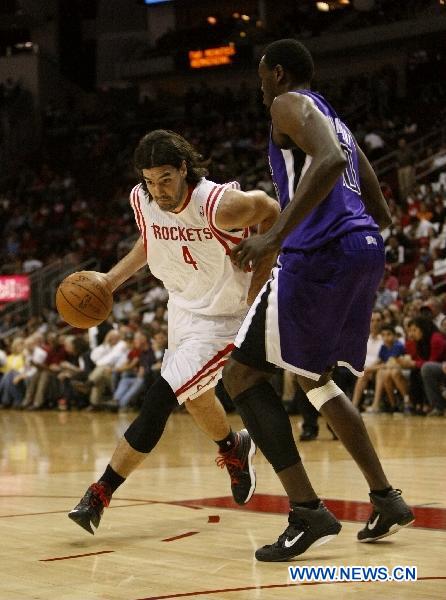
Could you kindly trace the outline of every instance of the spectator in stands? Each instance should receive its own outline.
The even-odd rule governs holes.
[[[153,382],[153,376],[152,367],[156,361],[155,355],[146,333],[139,331],[135,333],[133,348],[128,357],[128,367],[125,375],[121,377],[117,387],[114,392],[113,397],[114,401],[112,405],[121,412],[125,412],[129,406],[134,405],[143,390],[148,388]]]
[[[441,363],[446,361],[446,339],[431,320],[424,317],[417,317],[408,322],[408,339],[406,343],[406,354],[394,361],[400,367],[389,371],[396,386],[398,378],[400,385],[402,381],[401,369],[410,369],[409,394],[416,414],[424,415],[431,411],[432,405],[426,402],[425,393],[421,372],[423,365],[427,363]],[[404,383],[402,384],[406,414],[411,410],[408,395],[404,391]]]
[[[0,340],[0,383],[3,376],[3,375],[5,371],[7,360],[7,354],[5,350],[6,347],[3,340]]]
[[[428,286],[431,290],[433,286],[433,281],[431,275],[427,272],[425,264],[421,261],[416,268],[414,274],[414,276],[410,283],[409,288],[414,298],[420,297],[421,291],[422,286]]]
[[[434,362],[428,361],[421,366],[421,376],[426,396],[431,409],[427,416],[443,416],[445,412],[446,406],[445,392],[446,390],[446,362]]]
[[[404,228],[404,232],[410,239],[415,240],[419,240],[423,238],[429,240],[430,236],[436,234],[434,225],[429,221],[425,219],[420,219],[416,216],[411,217],[408,225]]]
[[[378,355],[378,361],[369,368],[376,371],[374,399],[372,404],[366,408],[366,412],[374,414],[381,412],[380,409],[382,394],[385,388],[384,384],[387,374],[387,367],[389,359],[393,358],[397,358],[404,355],[405,351],[404,345],[398,340],[394,326],[384,324],[381,328],[381,335],[383,342]],[[394,394],[387,397],[391,410],[396,408]]]
[[[385,151],[385,142],[383,138],[379,132],[377,128],[374,128],[366,134],[364,138],[364,142],[366,147],[367,155],[370,160],[375,160],[382,156]]]
[[[432,296],[421,305],[420,310],[420,314],[425,317],[431,319],[437,328],[440,329],[442,323],[446,316],[443,312],[442,307],[442,303],[438,297]]]
[[[387,307],[395,301],[399,292],[391,291],[386,285],[386,276],[384,275],[379,285],[378,290],[376,295],[375,306],[376,310],[381,310]]]
[[[89,396],[90,403],[89,410],[99,410],[101,405],[105,400],[107,395],[111,395],[113,384],[113,369],[120,366],[126,361],[128,349],[126,342],[119,331],[113,329],[109,331],[105,337],[104,342],[93,350],[90,355],[95,367],[88,376],[88,382],[91,387],[90,398]]]
[[[0,408],[7,408],[13,405],[19,405],[21,397],[13,380],[25,369],[25,354],[24,356],[25,340],[21,337],[15,337],[11,343],[10,350],[6,357],[6,361],[3,367],[3,376],[0,382]]]
[[[64,345],[64,335],[60,335],[54,332],[49,332],[46,338],[46,347],[47,355],[43,363],[37,367],[37,373],[28,386],[27,393],[23,406],[29,410],[38,410],[44,408],[49,402],[57,400],[60,396],[60,385],[57,376],[61,370],[61,363],[67,359],[67,354]]]
[[[88,376],[95,366],[90,357],[90,350],[88,342],[84,336],[66,336],[64,343],[64,348],[68,358],[60,363],[60,370],[58,377],[62,387],[62,397],[58,399],[58,409],[64,411],[73,408],[81,409],[86,407],[89,403],[90,386],[86,385]]]
[[[370,328],[370,333],[367,344],[367,350],[364,368],[364,375],[358,378],[355,386],[353,392],[352,402],[355,407],[359,408],[363,400],[363,394],[367,387],[377,373],[373,367],[379,360],[379,354],[382,344],[382,338],[380,334],[383,319],[381,311],[375,309],[372,314]]]
[[[14,384],[21,390],[22,399],[20,404],[20,408],[25,408],[31,404],[36,387],[40,374],[42,368],[47,357],[47,350],[43,347],[44,338],[41,333],[36,332],[25,339],[25,347],[24,351],[25,357],[25,366],[21,373],[14,378]],[[25,389],[22,395],[23,388],[21,384],[23,381]]]
[[[155,362],[151,366],[152,377],[155,378],[159,376],[161,368],[163,357],[165,352],[167,348],[167,335],[165,331],[159,331],[153,335],[151,344],[152,350],[154,354]]]
[[[398,141],[398,149],[396,154],[398,181],[399,196],[401,201],[405,201],[415,182],[415,155],[408,145],[405,138],[400,138]]]
[[[397,272],[398,267],[405,262],[405,253],[404,246],[400,244],[396,236],[392,235],[387,239],[387,243],[385,249],[386,264],[393,272]]]

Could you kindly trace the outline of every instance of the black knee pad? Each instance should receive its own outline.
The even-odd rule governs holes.
[[[163,432],[168,418],[175,407],[178,406],[178,401],[172,389],[165,379],[161,377],[147,390],[139,415],[128,428],[124,434],[125,439],[133,449],[143,453],[149,453],[157,444]]]
[[[233,399],[239,413],[252,438],[270,463],[277,473],[301,461],[293,436],[290,420],[281,401],[269,383],[263,382],[246,390]]]

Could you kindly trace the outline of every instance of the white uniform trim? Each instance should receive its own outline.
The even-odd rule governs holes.
[[[275,267],[272,272],[271,289],[268,298],[268,304],[266,314],[265,335],[266,357],[267,361],[302,376],[315,380],[320,379],[320,374],[311,372],[297,367],[286,362],[283,358],[281,353],[280,342],[279,317],[278,310],[278,275],[280,267]]]
[[[286,167],[288,182],[288,193],[290,202],[294,196],[294,184],[295,176],[294,161],[294,157],[292,151],[283,149],[281,150]]]
[[[282,358],[280,346],[280,335],[279,328],[277,299],[278,277],[279,267],[275,267],[272,272],[272,277],[265,284],[250,308],[236,337],[234,344],[239,349],[242,345],[264,291],[269,283],[272,285],[268,296],[265,323],[265,338],[266,360],[271,363],[281,368],[286,369],[297,374],[317,381],[320,378],[321,374],[311,372],[294,366],[288,363]]]
[[[348,368],[352,373],[358,377],[362,377],[364,375],[364,371],[358,371],[351,366],[348,362],[344,361],[339,361],[336,363],[340,366],[342,366]]]

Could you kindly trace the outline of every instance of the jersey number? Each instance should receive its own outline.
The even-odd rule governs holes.
[[[189,264],[193,266],[195,270],[199,270],[196,262],[193,258],[187,246],[182,246],[183,256],[185,263]]]
[[[343,185],[352,191],[360,195],[361,191],[359,183],[358,178],[353,161],[352,150],[347,144],[341,141],[341,146],[347,158],[348,162],[343,174]]]

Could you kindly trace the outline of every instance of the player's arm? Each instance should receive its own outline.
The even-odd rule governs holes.
[[[287,236],[332,190],[337,180],[344,171],[347,161],[334,130],[326,117],[322,114],[307,96],[296,94],[283,94],[276,98],[271,107],[273,130],[280,136],[288,139],[305,153],[311,157],[311,163],[300,181],[292,200],[282,213],[278,221],[269,233],[279,245]]]
[[[112,291],[114,291],[123,283],[131,277],[140,269],[147,264],[147,258],[142,238],[140,237],[128,254],[123,257],[120,261],[105,274],[105,278]]]
[[[358,162],[361,185],[361,194],[366,210],[372,217],[379,227],[382,230],[391,225],[392,221],[390,211],[383,195],[376,175],[369,161],[357,144]]]
[[[246,192],[231,189],[225,192],[219,204],[215,219],[217,227],[226,230],[241,229],[257,225],[257,233],[262,234],[268,231],[277,220],[280,210],[278,202],[261,190],[254,190]],[[277,257],[277,252],[274,248],[270,253],[266,254],[255,266],[248,297],[248,305],[252,302],[268,277]]]
[[[326,117],[318,110],[310,99],[303,95],[287,93],[276,97],[271,107],[271,112],[274,135],[283,139],[287,146],[299,148],[313,160],[300,181],[292,200],[281,214],[278,220],[262,239],[244,242],[234,249],[234,259],[242,268],[251,260],[254,265],[263,253],[279,249],[283,241],[294,228],[328,195],[343,172],[348,162],[333,128]]]

